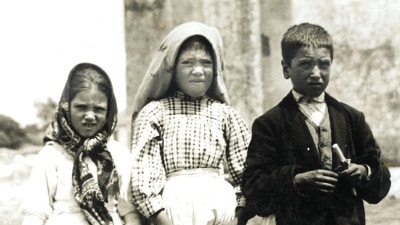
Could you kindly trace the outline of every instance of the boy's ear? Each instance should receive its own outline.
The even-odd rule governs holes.
[[[290,66],[283,60],[281,60],[281,62],[283,73],[285,79],[289,79],[290,77],[290,72],[289,74],[290,68]]]

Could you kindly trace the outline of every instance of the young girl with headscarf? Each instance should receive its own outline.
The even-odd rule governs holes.
[[[20,208],[24,216],[23,224],[62,224],[119,225],[126,224],[137,225],[141,223],[134,207],[129,200],[131,156],[129,150],[119,142],[110,139],[117,122],[117,107],[111,82],[106,72],[96,65],[88,63],[82,63],[75,66],[70,73],[61,97],[55,119],[50,125],[44,137],[44,146],[37,156],[28,185],[27,195]]]
[[[244,164],[250,135],[246,125],[242,119],[229,105],[228,96],[222,75],[223,68],[222,41],[217,29],[198,22],[188,22],[178,26],[169,33],[161,44],[152,61],[137,94],[133,107],[132,150],[138,160],[133,164],[132,181],[132,195],[139,211],[154,224],[197,225],[232,223],[236,212],[243,211],[244,201],[239,186],[244,168]],[[224,177],[224,170],[228,172],[230,184]]]

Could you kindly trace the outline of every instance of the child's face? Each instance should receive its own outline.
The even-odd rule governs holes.
[[[282,62],[284,72],[284,76],[287,80],[290,78],[293,85],[293,89],[298,92],[306,96],[313,97],[319,96],[323,92],[327,86],[329,82],[330,74],[330,67],[332,62],[330,53],[328,49],[323,47],[316,48],[310,47],[301,47],[297,52],[295,56],[290,63],[290,65],[284,62]]]
[[[93,88],[79,92],[72,100],[70,104],[71,118],[71,122],[73,127],[81,136],[85,138],[94,136],[99,130],[103,128],[106,122],[106,119],[108,107],[108,103],[106,95],[98,90]]]
[[[192,97],[199,97],[204,95],[209,88],[212,82],[213,78],[213,61],[211,55],[202,48],[197,48],[191,47],[187,49],[182,51],[178,59],[176,67],[175,81],[180,91]]]

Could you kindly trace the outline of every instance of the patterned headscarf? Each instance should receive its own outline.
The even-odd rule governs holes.
[[[93,64],[87,63],[82,63],[75,66],[71,71],[68,78],[61,97],[54,121],[50,125],[47,130],[44,138],[44,142],[52,141],[60,143],[70,155],[74,156],[74,161],[72,175],[73,190],[75,198],[82,210],[88,222],[93,225],[108,224],[112,219],[105,206],[105,203],[112,199],[117,199],[119,194],[119,181],[117,172],[111,155],[107,148],[106,144],[116,125],[117,121],[117,106],[110,79],[106,73],[99,67]],[[108,109],[105,127],[92,137],[88,138],[81,137],[74,129],[71,122],[70,106],[71,98],[70,86],[72,78],[85,71],[95,72],[104,78],[109,84],[110,88],[110,92],[106,94],[108,98]],[[90,172],[88,166],[84,161],[84,156],[88,156],[97,164],[98,168],[102,168],[98,175],[98,183]]]
[[[214,79],[212,84],[207,93],[211,97],[226,103],[229,103],[229,99],[222,73],[224,68],[223,57],[223,46],[221,37],[219,32],[216,28],[197,22],[188,22],[180,25],[175,28],[165,37],[156,53],[155,54],[136,95],[133,105],[133,112],[132,119],[134,120],[138,112],[148,103],[153,100],[164,98],[170,88],[171,82],[173,78],[174,68],[175,61],[180,48],[184,41],[193,36],[201,36],[210,42],[214,52]]]

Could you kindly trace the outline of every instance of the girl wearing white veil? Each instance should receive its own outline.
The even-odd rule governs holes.
[[[133,163],[132,182],[132,195],[140,212],[156,224],[192,225],[222,224],[232,222],[235,216],[235,208],[245,205],[239,186],[244,168],[244,164],[250,135],[247,127],[243,120],[229,105],[228,96],[222,75],[223,67],[222,41],[217,29],[198,22],[189,22],[180,25],[171,31],[162,42],[152,61],[140,87],[133,106],[132,131],[132,150],[137,161]],[[228,172],[230,184],[224,177],[224,169]]]

